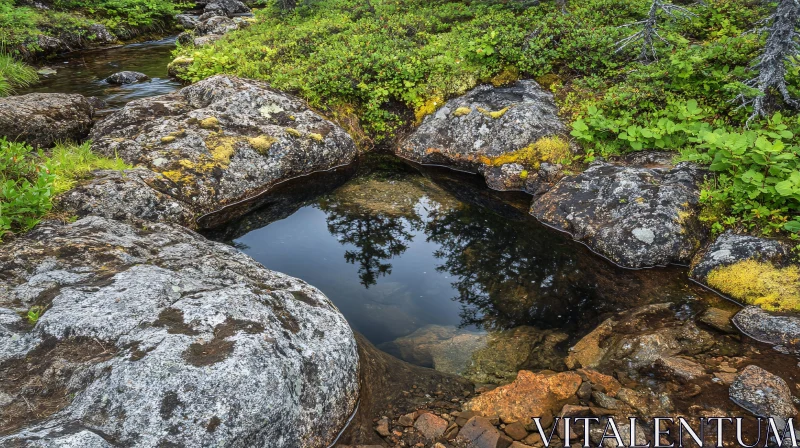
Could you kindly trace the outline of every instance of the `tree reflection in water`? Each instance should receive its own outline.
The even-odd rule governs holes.
[[[376,284],[379,277],[391,275],[392,265],[386,261],[405,252],[413,238],[413,231],[421,227],[421,219],[417,216],[410,217],[394,216],[384,213],[360,209],[338,201],[333,196],[320,201],[318,207],[327,214],[327,225],[329,232],[333,235],[344,245],[353,245],[355,249],[347,250],[344,255],[346,261],[351,264],[357,264],[360,283],[367,288]]]

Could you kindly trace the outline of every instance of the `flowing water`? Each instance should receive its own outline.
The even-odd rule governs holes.
[[[97,97],[107,102],[107,111],[120,108],[130,101],[136,99],[170,93],[181,87],[181,83],[168,77],[167,72],[167,65],[172,60],[171,53],[175,46],[175,37],[133,44],[112,48],[70,53],[63,57],[48,61],[41,66],[55,70],[54,74],[40,75],[39,82],[25,89],[21,89],[16,93],[23,94],[37,92],[60,93],[77,93],[89,97]],[[105,79],[113,73],[126,70],[142,72],[150,77],[149,81],[120,86],[116,86],[106,83]]]

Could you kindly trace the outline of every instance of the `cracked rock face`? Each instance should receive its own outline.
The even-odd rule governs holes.
[[[493,159],[527,147],[541,138],[566,134],[566,128],[557,116],[558,111],[550,93],[531,80],[522,80],[508,86],[498,87],[483,84],[462,96],[448,101],[440,109],[426,117],[421,124],[396,150],[398,155],[419,163],[441,165],[482,174],[489,170],[493,188],[510,189],[519,189],[519,167],[510,167],[504,172],[500,169],[493,169],[485,164],[486,159]]]
[[[169,181],[152,187],[178,201],[189,205],[197,215],[216,211],[227,205],[252,198],[285,180],[351,163],[356,155],[355,143],[345,131],[311,110],[301,100],[270,88],[264,83],[227,76],[214,76],[171,94],[133,101],[96,125],[91,134],[93,151],[110,156],[117,155],[129,163],[142,166],[165,177]]]
[[[788,250],[781,242],[772,239],[736,234],[731,231],[727,231],[716,239],[701,256],[696,259],[692,266],[690,274],[693,278],[704,282],[710,272],[717,268],[732,265],[742,261],[754,259],[758,261],[767,261],[779,263],[788,258]]]
[[[533,202],[530,213],[544,223],[567,232],[593,249],[621,266],[635,268],[673,263],[688,263],[699,243],[695,210],[698,203],[699,183],[702,179],[702,171],[694,165],[686,163],[663,167],[635,166],[600,161],[594,163],[581,174],[563,178],[550,190]]]
[[[4,379],[0,387],[0,445],[5,446],[117,446],[214,446],[327,447],[353,412],[359,389],[357,348],[352,332],[342,315],[320,291],[300,280],[268,270],[231,247],[208,241],[188,230],[154,223],[144,230],[100,217],[87,217],[69,225],[46,224],[7,245],[0,259],[0,374]],[[20,317],[35,307],[43,311],[36,322]]]
[[[55,142],[67,140],[80,141],[88,134],[92,124],[93,109],[89,102],[84,96],[77,94],[45,93],[32,93],[30,94],[0,98],[0,136],[5,136],[11,141],[24,141],[37,148],[45,148],[53,146]]]

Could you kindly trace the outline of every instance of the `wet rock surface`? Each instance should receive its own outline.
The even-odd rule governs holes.
[[[57,141],[80,141],[88,134],[92,124],[93,108],[84,96],[76,94],[44,93],[33,93],[25,95],[13,96],[0,98],[0,136],[4,136],[13,141],[24,141],[35,147],[42,148],[52,147]]]
[[[506,87],[480,86],[461,96],[446,102],[440,109],[424,118],[421,125],[397,147],[396,152],[400,156],[419,163],[441,165],[477,173],[487,173],[492,186],[499,189],[519,189],[521,182],[521,168],[514,165],[493,168],[491,160],[525,148],[542,138],[566,134],[566,128],[560,120],[551,94],[531,80],[522,80]]]
[[[635,268],[673,263],[688,263],[700,242],[695,214],[699,196],[699,183],[702,179],[702,170],[692,164],[682,163],[676,166],[652,167],[600,161],[594,163],[581,174],[563,178],[549,191],[533,202],[530,213],[545,224],[567,232],[596,251],[622,266]]]
[[[756,415],[762,417],[777,417],[783,420],[797,417],[797,410],[794,406],[790,389],[783,379],[755,365],[749,365],[740,372],[730,387],[730,397],[734,402]]]
[[[109,84],[118,85],[132,84],[134,83],[146,81],[150,79],[148,76],[143,73],[139,72],[131,71],[122,71],[113,74],[104,80]]]
[[[791,314],[783,315],[772,314],[756,306],[747,306],[734,316],[733,322],[742,332],[759,341],[774,345],[780,350],[800,354],[800,316]]]
[[[121,157],[129,163],[141,166],[160,174],[171,182],[150,185],[176,201],[190,206],[196,215],[212,212],[231,204],[249,199],[285,180],[350,163],[356,157],[356,149],[352,140],[342,129],[313,112],[300,100],[272,89],[263,83],[225,76],[214,76],[172,94],[133,101],[97,124],[91,133],[92,149],[101,154]]]
[[[143,229],[98,217],[88,217],[69,225],[48,223],[4,246],[0,261],[0,371],[4,401],[0,405],[0,446],[37,446],[43,438],[58,446],[109,446],[108,440],[130,446],[205,445],[304,447],[323,447],[331,443],[354,409],[358,396],[358,353],[352,333],[344,318],[321,292],[298,279],[270,271],[229,246],[210,242],[186,229],[154,223]],[[33,308],[41,314],[35,322],[20,317]]]
[[[780,264],[788,259],[788,250],[783,243],[777,240],[736,234],[731,231],[727,231],[714,240],[705,251],[696,258],[692,265],[690,276],[699,281],[704,282],[710,272],[720,267],[733,265],[741,261],[752,260]]]

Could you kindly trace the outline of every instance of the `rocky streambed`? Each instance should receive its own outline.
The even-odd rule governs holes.
[[[748,260],[789,266],[791,256],[783,242],[733,234],[710,239],[695,217],[702,169],[689,164],[674,165],[668,152],[647,152],[615,160],[600,160],[575,173],[558,164],[558,151],[571,151],[550,94],[530,80],[499,88],[482,87],[447,103],[397,146],[397,155],[364,156],[347,133],[300,100],[256,81],[217,75],[172,93],[135,99],[95,124],[97,106],[80,95],[27,95],[0,100],[0,134],[24,139],[45,148],[58,139],[90,137],[93,151],[137,165],[134,170],[101,172],[59,198],[59,210],[78,219],[73,223],[47,222],[0,248],[0,410],[0,442],[13,446],[307,446],[350,445],[521,448],[541,445],[529,418],[541,416],[546,430],[561,416],[642,417],[643,430],[651,430],[652,416],[754,416],[795,417],[800,380],[797,360],[800,319],[738,306],[690,281],[706,282],[712,271]],[[432,167],[431,163],[481,174],[484,178]]]

